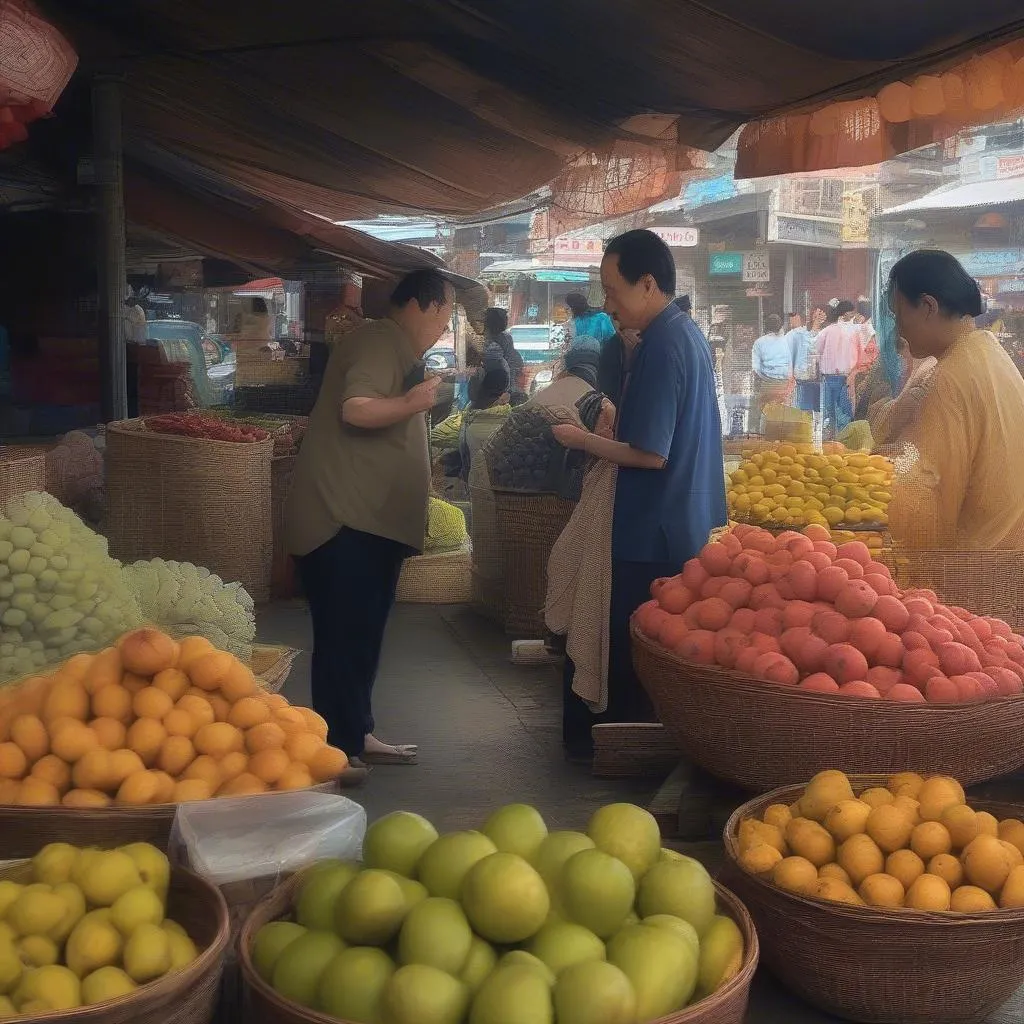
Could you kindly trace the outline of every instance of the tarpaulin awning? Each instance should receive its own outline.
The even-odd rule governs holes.
[[[885,210],[879,216],[886,218],[927,212],[964,209],[973,209],[1008,205],[1024,201],[1024,177],[1012,179],[978,182],[938,189],[915,200]]]
[[[753,4],[743,0],[631,0],[376,0],[371,4],[249,0],[243,9],[201,0],[45,0],[46,9],[71,36],[89,70],[114,65],[126,71],[126,138],[158,152],[185,157],[217,181],[283,207],[349,221],[387,212],[423,212],[460,218],[494,208],[552,182],[552,204],[582,218],[608,219],[669,197],[699,160],[693,150],[714,148],[751,120],[740,149],[739,174],[763,174],[873,162],[932,137],[919,123],[898,121],[912,85],[880,102],[879,90],[894,81],[953,63],[1024,31],[1020,0],[973,0],[968,13],[961,2],[933,0],[926,7],[875,0],[836,6],[808,0]],[[962,78],[961,92],[977,92],[980,111],[993,112],[992,65]],[[844,102],[860,104],[809,125],[812,112]],[[945,130],[955,122],[928,114],[928,129]],[[925,110],[934,110],[934,83],[924,83]]]

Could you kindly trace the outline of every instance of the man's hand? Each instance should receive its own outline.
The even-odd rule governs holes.
[[[553,427],[552,432],[555,439],[560,445],[569,449],[583,450],[588,436],[589,432],[580,427],[570,424],[561,424]]]
[[[429,411],[435,403],[436,393],[442,382],[441,377],[431,376],[411,389],[405,396],[405,400],[416,413]]]

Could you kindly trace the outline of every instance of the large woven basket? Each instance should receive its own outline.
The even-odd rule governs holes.
[[[0,504],[6,503],[9,499],[31,491],[44,491],[46,487],[46,460],[44,454],[27,454],[22,451],[13,453],[0,455]]]
[[[296,455],[274,456],[271,466],[271,527],[272,541],[271,596],[276,599],[296,597],[299,591],[298,583],[293,560],[287,549],[285,541],[285,507],[297,459]]]
[[[472,550],[471,602],[475,610],[496,623],[504,624],[504,589],[501,539],[497,531],[495,510],[494,495],[489,486],[478,483],[475,465],[470,485],[472,514],[469,526]]]
[[[547,633],[544,616],[547,588],[547,564],[552,548],[568,523],[576,504],[552,494],[526,494],[495,489],[496,529],[501,542],[502,576],[504,583],[504,621],[506,632],[512,635],[533,638],[542,637]]]
[[[259,903],[242,928],[238,943],[238,954],[244,987],[245,1019],[253,1024],[338,1024],[337,1019],[302,1007],[279,996],[255,971],[251,956],[255,936],[264,924],[287,916],[290,912],[294,894],[301,881],[301,874],[285,882]],[[719,911],[731,917],[742,930],[745,946],[743,962],[737,975],[713,995],[678,1013],[659,1019],[658,1024],[744,1024],[751,984],[759,959],[758,937],[746,908],[732,892],[716,883]]]
[[[764,964],[789,988],[814,1006],[862,1024],[963,1024],[982,1021],[1010,999],[1024,980],[1024,910],[1003,910],[973,915],[855,907],[806,898],[781,890],[768,881],[747,873],[738,864],[738,832],[742,819],[760,815],[772,803],[792,804],[804,788],[793,785],[762,796],[738,808],[725,826],[724,841],[727,861],[723,876],[749,909],[761,940]],[[978,803],[973,806],[1005,816],[1024,817],[1024,809]],[[854,788],[861,789],[884,782],[884,776],[853,776]]]
[[[404,561],[399,579],[396,600],[402,603],[419,603],[443,605],[468,603],[472,596],[472,554],[468,545],[452,551],[410,557]]]
[[[269,600],[272,551],[271,490],[272,439],[248,444],[195,439],[145,430],[141,419],[109,424],[106,434],[106,457],[108,532],[112,555],[124,561],[161,557],[203,565],[229,582],[240,582],[257,603]]]
[[[273,645],[262,645],[256,644],[253,648],[250,666],[262,688],[271,693],[277,693],[282,689],[290,674],[294,661],[301,652],[297,649]]]
[[[688,663],[643,635],[632,626],[633,659],[638,676],[650,696],[659,718],[685,755],[716,776],[756,792],[797,784],[826,767],[856,772],[875,772],[895,763],[914,770],[950,774],[967,784],[977,783],[1024,767],[1024,696],[963,705],[915,704],[818,694],[762,682],[722,669]]]
[[[114,806],[103,808],[75,808],[60,806],[17,806],[0,804],[0,861],[31,857],[43,846],[53,842],[66,842],[79,847],[97,846],[106,848],[134,842],[147,842],[162,849],[168,846],[178,804],[165,804],[142,806]],[[336,792],[349,784],[343,776],[338,780],[311,787],[315,792]],[[252,796],[247,799],[268,799],[276,794]]]
[[[221,978],[230,938],[227,905],[216,888],[193,873],[173,866],[167,905],[168,917],[184,927],[200,952],[194,961],[181,970],[146,985],[130,995],[107,1003],[32,1016],[33,1024],[209,1024],[214,1018],[217,1008]],[[7,866],[0,874],[2,878],[25,882],[31,877],[26,864]]]

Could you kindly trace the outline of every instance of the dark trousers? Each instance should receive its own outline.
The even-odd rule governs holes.
[[[609,617],[610,621],[607,711],[595,715],[572,689],[575,668],[570,658],[566,658],[563,679],[563,744],[571,757],[589,757],[593,754],[592,727],[600,723],[651,722],[657,720],[648,697],[633,669],[629,628],[629,619],[636,608],[650,598],[650,585],[655,579],[676,574],[681,569],[673,563],[648,563],[613,561]]]
[[[296,560],[298,571],[310,608],[314,640],[311,675],[313,708],[328,722],[330,742],[354,757],[362,754],[365,736],[375,730],[370,698],[378,668],[385,627],[394,602],[403,559],[412,553],[409,548],[395,541],[345,527],[329,541],[311,553]]]

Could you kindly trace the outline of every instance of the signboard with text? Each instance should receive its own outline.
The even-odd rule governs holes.
[[[698,228],[692,227],[656,227],[649,229],[671,247],[692,247],[699,244],[700,232]]]
[[[961,263],[970,275],[977,278],[994,277],[1024,273],[1024,249],[1007,249],[1005,250],[980,250],[957,256]]]
[[[1024,175],[1024,154],[1018,154],[1018,155],[1004,156],[998,158],[996,164],[996,176],[1001,179]]]
[[[770,280],[769,257],[766,248],[743,253],[742,268],[742,281],[746,283],[766,283]]]
[[[553,246],[554,255],[565,256],[595,256],[599,258],[603,253],[603,242],[601,238],[596,236],[576,237],[559,236],[554,239]]]
[[[709,275],[719,276],[739,274],[742,272],[744,263],[744,254],[740,252],[714,252],[709,254]]]

